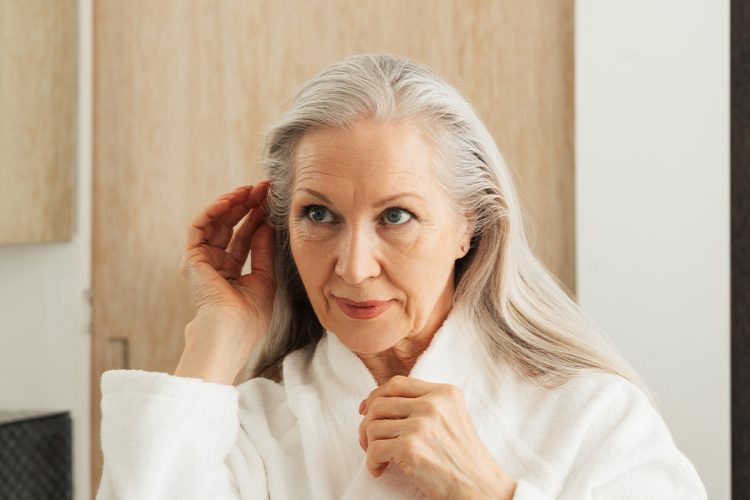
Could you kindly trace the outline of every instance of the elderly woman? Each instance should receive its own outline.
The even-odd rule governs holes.
[[[460,93],[419,62],[386,54],[364,54],[345,59],[320,73],[300,89],[287,113],[268,130],[263,159],[267,181],[235,189],[204,208],[189,225],[182,267],[198,311],[185,330],[185,349],[174,374],[114,369],[102,375],[102,441],[104,469],[97,499],[388,499],[392,498],[499,499],[705,499],[705,489],[692,464],[677,447],[637,375],[532,253],[524,236],[519,203],[507,169],[489,132]],[[233,383],[248,365],[254,370],[238,386]],[[241,274],[249,254],[252,272]]]

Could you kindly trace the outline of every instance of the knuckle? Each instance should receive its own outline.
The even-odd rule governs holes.
[[[179,265],[182,272],[185,272],[188,264],[188,256],[186,252],[184,252],[181,257]]]
[[[415,417],[413,424],[415,433],[419,434],[424,432],[429,428],[429,423],[427,419],[423,417]]]
[[[431,396],[425,397],[424,402],[424,409],[426,414],[431,415],[436,415],[439,411],[439,397]]]
[[[375,471],[378,467],[378,462],[376,458],[376,454],[369,451],[373,448],[368,448],[367,458],[366,463],[367,468],[371,471]]]
[[[384,396],[376,396],[376,397],[372,399],[368,406],[369,409],[374,409],[378,410],[382,408],[380,407],[385,403],[386,399]]]
[[[402,375],[396,375],[392,377],[384,384],[381,387],[385,392],[390,393],[397,391],[404,386],[404,383],[407,378]]]
[[[377,455],[380,450],[381,443],[378,441],[373,441],[369,443],[368,444],[368,455]]]
[[[377,430],[376,422],[371,422],[367,427],[365,431],[365,435],[367,436],[368,440],[373,440],[376,436]]]
[[[457,400],[461,400],[463,397],[463,393],[456,385],[449,384],[444,385],[442,390],[445,395],[452,399]]]
[[[185,230],[185,232],[189,234],[197,229],[193,221],[186,223],[184,228]]]
[[[367,461],[372,470],[376,467],[376,463],[382,454],[381,443],[380,441],[373,441],[368,443],[367,456]]]
[[[412,463],[416,462],[419,457],[419,452],[420,448],[419,444],[418,437],[414,435],[410,435],[405,437],[403,443],[401,447],[401,458],[407,462],[411,462]]]
[[[192,251],[187,251],[182,254],[180,265],[180,269],[185,273],[189,272],[191,268],[193,263],[194,255]]]

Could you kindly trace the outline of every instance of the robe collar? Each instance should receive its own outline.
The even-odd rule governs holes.
[[[367,471],[364,452],[359,448],[357,428],[363,418],[357,414],[356,405],[378,386],[374,377],[361,359],[340,341],[332,331],[326,331],[318,346],[314,361],[327,365],[317,367],[315,371],[319,374],[327,371],[332,376],[321,396],[321,402],[324,408],[340,408],[330,414],[333,432],[339,432],[343,441],[340,451],[347,461],[348,481],[337,476],[338,488],[333,495],[346,500],[361,498],[366,493],[381,498],[425,498],[395,464],[389,463],[381,477],[377,480]],[[467,395],[473,391],[473,385],[482,383],[485,374],[479,367],[485,358],[482,350],[478,348],[479,337],[464,308],[454,306],[433,336],[430,343],[417,359],[408,376],[429,382],[456,385]]]
[[[476,331],[470,325],[464,309],[455,305],[449,313],[443,323],[434,334],[428,347],[419,355],[408,376],[429,382],[451,384],[467,389],[467,380],[478,359]],[[378,386],[374,377],[362,360],[339,340],[335,333],[326,331],[318,346],[336,378],[336,385],[350,393],[362,394],[362,399]]]
[[[397,466],[391,462],[377,481],[366,470],[366,455],[358,444],[358,428],[362,418],[357,409],[360,401],[368,396],[377,386],[375,379],[361,359],[340,341],[333,332],[327,330],[315,347],[311,362],[303,372],[294,377],[296,381],[290,403],[299,419],[300,429],[308,443],[305,450],[307,471],[321,486],[320,494],[326,498],[355,499],[373,495],[379,498],[421,498],[420,494]],[[478,348],[480,340],[465,309],[454,306],[425,349],[417,359],[408,376],[429,382],[456,385],[468,396],[486,380],[485,373],[481,368],[486,359],[482,350]],[[332,459],[337,463],[331,468]]]

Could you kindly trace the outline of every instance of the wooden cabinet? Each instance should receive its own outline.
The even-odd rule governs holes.
[[[78,24],[76,0],[0,0],[0,244],[20,244],[71,240],[75,227],[74,221],[77,127],[77,76]]]

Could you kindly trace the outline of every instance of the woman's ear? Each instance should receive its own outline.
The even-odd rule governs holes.
[[[472,215],[465,218],[466,224],[465,222],[466,227],[464,232],[462,238],[458,254],[456,258],[458,259],[463,257],[467,254],[470,249],[471,241],[474,233],[474,229],[476,225],[474,214],[470,214]]]

